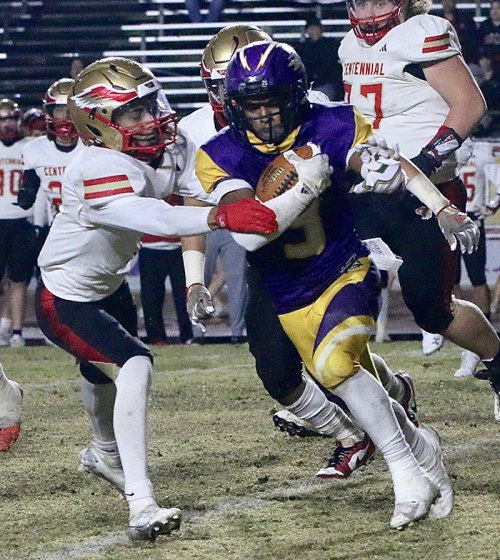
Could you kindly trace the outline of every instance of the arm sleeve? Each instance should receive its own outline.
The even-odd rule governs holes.
[[[183,236],[207,233],[211,230],[207,221],[210,208],[192,207],[172,207],[163,201],[150,198],[144,198],[136,196],[129,196],[116,198],[98,207],[85,207],[86,218],[93,224],[130,230],[153,235],[164,236]]]
[[[24,171],[22,184],[18,194],[18,205],[25,210],[27,210],[31,208],[35,202],[41,182],[39,177],[34,169],[29,169]]]
[[[252,252],[257,250],[269,243],[278,237],[291,226],[296,219],[316,198],[314,195],[302,191],[302,185],[299,181],[293,188],[279,196],[263,203],[266,206],[275,212],[278,225],[278,230],[275,234],[267,235],[236,233],[232,232],[231,234],[235,241],[247,250]]]

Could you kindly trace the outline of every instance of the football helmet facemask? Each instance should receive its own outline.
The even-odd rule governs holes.
[[[402,10],[407,0],[346,0],[347,8],[351,25],[355,36],[363,40],[370,45],[374,45],[392,29],[403,21]]]
[[[125,153],[146,162],[150,162],[162,155],[164,148],[175,141],[177,133],[177,124],[176,117],[159,83],[149,69],[134,61],[118,57],[112,57],[99,60],[88,66],[80,73],[75,81],[68,103],[70,115],[84,144],[105,147]]]
[[[78,134],[72,121],[67,118],[58,118],[53,114],[57,106],[67,108],[68,100],[74,80],[69,78],[64,78],[57,81],[48,88],[43,100],[43,105],[46,116],[47,130],[49,138],[57,137],[63,139],[77,138]]]
[[[225,78],[225,115],[233,129],[253,145],[266,144],[279,145],[298,126],[309,108],[307,97],[308,82],[304,66],[299,56],[293,48],[286,44],[269,41],[255,43],[241,49],[228,65]],[[245,107],[261,101],[266,105],[277,108],[274,113],[267,112],[265,116],[246,117]],[[264,130],[262,126],[263,120],[266,124]],[[259,121],[258,127],[255,121]]]
[[[223,126],[228,125],[223,116],[224,106],[224,77],[228,65],[237,50],[249,44],[259,41],[270,41],[271,37],[266,33],[255,26],[247,25],[231,25],[223,28],[211,39],[203,51],[201,63],[201,76],[208,94],[209,101],[219,123]]]
[[[11,143],[22,137],[21,125],[22,118],[22,114],[18,104],[14,101],[8,98],[0,99],[0,140],[3,142]]]

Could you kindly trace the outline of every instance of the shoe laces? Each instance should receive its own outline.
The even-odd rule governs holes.
[[[349,447],[343,447],[339,441],[335,448],[331,457],[328,462],[328,467],[333,466],[339,464],[346,462],[345,461],[351,453],[353,449],[362,442],[359,442]]]

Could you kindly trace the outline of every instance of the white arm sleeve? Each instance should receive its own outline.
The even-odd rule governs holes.
[[[208,224],[208,215],[211,209],[198,207],[173,207],[161,200],[132,196],[127,196],[120,198],[116,198],[105,205],[97,207],[84,207],[85,216],[92,224],[130,230],[160,236],[183,236],[207,233],[211,230]]]
[[[299,181],[293,188],[279,196],[263,203],[266,206],[275,212],[278,225],[278,230],[275,234],[268,235],[236,233],[232,232],[231,234],[235,241],[247,250],[252,252],[257,250],[275,239],[290,227],[296,219],[309,205],[316,197],[312,194],[308,192],[302,192],[302,185]]]

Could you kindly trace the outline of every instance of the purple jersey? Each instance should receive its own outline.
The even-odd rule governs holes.
[[[352,106],[343,104],[320,105],[313,104],[310,112],[297,131],[291,134],[296,136],[291,147],[298,147],[313,142],[320,146],[321,152],[328,155],[330,164],[334,168],[331,187],[297,219],[295,223],[277,239],[247,257],[251,265],[259,268],[264,284],[272,296],[278,313],[282,314],[307,306],[317,299],[358,257],[367,256],[368,252],[354,231],[353,218],[346,205],[345,196],[348,189],[345,168],[349,150],[356,144],[366,141],[371,132],[371,126]],[[253,146],[244,143],[228,128],[200,147],[208,157],[199,158],[197,173],[204,187],[211,191],[224,180],[233,178],[245,180],[255,189],[259,179],[266,166],[277,156],[276,152],[266,153]],[[214,181],[206,179],[215,177],[219,173],[219,179]]]

